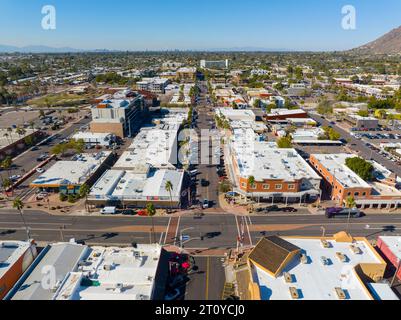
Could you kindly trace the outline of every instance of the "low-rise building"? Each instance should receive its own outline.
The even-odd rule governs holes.
[[[72,137],[72,139],[78,140],[82,140],[87,144],[91,145],[110,146],[114,143],[116,142],[116,138],[114,134],[106,133],[102,133],[82,132],[76,132]]]
[[[379,125],[379,121],[377,118],[371,117],[363,117],[355,114],[351,114],[346,117],[345,120],[352,124],[357,130],[362,130],[377,129]]]
[[[184,177],[184,170],[153,169],[148,165],[138,164],[128,170],[122,170],[114,169],[106,171],[102,177],[98,180],[92,188],[88,197],[88,204],[123,207],[132,206],[138,208],[145,208],[148,203],[153,203],[156,208],[179,208],[181,203]],[[172,186],[171,191],[165,187],[168,181]]]
[[[395,271],[398,279],[401,280],[401,236],[379,236],[377,242],[376,247],[391,264]]]
[[[95,154],[83,154],[74,156],[73,160],[65,161],[58,161],[50,168],[38,176],[30,185],[31,188],[39,188],[44,190],[58,192],[66,194],[77,194],[83,184],[90,186],[96,181],[105,170],[109,166],[114,162],[115,154],[109,151],[102,151]]]
[[[200,62],[200,67],[206,69],[228,69],[229,67],[229,60],[227,59],[225,60],[214,61],[202,60]]]
[[[358,208],[367,209],[371,208],[388,209],[392,209],[401,207],[401,191],[397,188],[398,181],[397,177],[392,173],[381,165],[373,161],[369,161],[373,166],[373,171],[374,181],[366,181],[353,171],[346,165],[346,159],[354,157],[357,155],[340,153],[342,154],[312,154],[310,157],[310,163],[323,178],[327,187],[331,190],[331,199],[337,201],[339,205],[344,205],[347,197],[353,197]]]
[[[358,237],[352,237],[344,232],[340,232],[332,237],[283,237],[271,236],[262,238],[247,256],[247,266],[242,268],[238,283],[241,294],[246,298],[254,300],[399,300],[388,284],[379,283],[383,278],[386,267],[386,263],[371,245],[366,238]]]
[[[2,300],[13,287],[34,260],[37,255],[36,245],[34,242],[18,241],[0,241],[0,300]]]
[[[280,109],[272,109],[269,114],[265,116],[267,121],[286,120],[290,118],[292,119],[295,118],[308,118],[307,112],[301,109],[291,109],[291,110],[283,108],[278,108]]]
[[[75,243],[72,239],[69,243],[57,243],[46,246],[40,253],[35,261],[5,298],[9,300],[162,300],[165,296],[165,289],[169,273],[169,265],[168,254],[159,244],[136,244],[131,247],[91,247]]]
[[[234,187],[234,191],[244,196],[264,200],[278,201],[286,203],[300,201],[312,201],[317,199],[320,193],[320,186],[321,178],[296,151],[295,149],[279,149],[275,143],[259,141],[252,130],[239,130],[234,132],[233,136],[230,140],[225,150],[226,160],[230,167],[230,174]],[[253,177],[254,183],[250,184],[250,177]]]
[[[195,67],[180,67],[176,72],[176,76],[180,81],[187,82],[193,82],[196,80],[197,70]]]
[[[149,91],[153,93],[162,94],[164,94],[166,86],[171,82],[169,79],[165,78],[160,78],[156,77],[154,78],[144,78],[140,81],[136,83],[137,89],[138,90]]]

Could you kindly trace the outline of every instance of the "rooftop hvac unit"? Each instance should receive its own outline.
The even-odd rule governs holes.
[[[286,283],[293,283],[293,276],[289,273],[288,272],[284,272],[284,279]]]
[[[346,298],[346,295],[344,291],[344,290],[339,287],[336,287],[335,290],[336,294],[338,298],[338,299],[343,300],[347,299]]]
[[[330,248],[331,246],[331,245],[328,241],[324,240],[321,240],[321,244],[323,248]]]
[[[301,253],[301,257],[300,259],[302,264],[306,264],[308,263],[308,259],[307,255],[303,253],[302,255]]]
[[[320,260],[323,266],[329,265],[329,259],[327,257],[323,256],[320,258]]]
[[[360,248],[355,245],[350,245],[350,249],[353,254],[362,254],[362,252]]]
[[[111,271],[112,269],[112,265],[109,264],[105,264],[103,267],[104,270],[107,271]]]
[[[348,260],[346,255],[345,255],[340,252],[336,252],[336,256],[340,262],[347,262],[347,260]]]
[[[137,251],[133,251],[135,252],[133,253],[135,258],[139,258],[141,255],[140,256],[140,252]]]
[[[289,288],[290,294],[292,299],[299,299],[300,295],[299,297],[299,292],[297,288],[293,287],[291,287]]]

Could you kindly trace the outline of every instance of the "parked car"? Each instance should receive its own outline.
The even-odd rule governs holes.
[[[11,182],[12,181],[16,181],[20,179],[21,177],[21,175],[14,175],[10,177]]]
[[[286,208],[282,208],[281,211],[286,212],[294,213],[298,211],[296,208],[290,207],[284,207]]]
[[[37,168],[36,171],[36,172],[41,174],[45,172],[45,169],[41,168]]]
[[[123,215],[136,215],[136,212],[134,210],[130,209],[126,209],[121,212]]]
[[[206,199],[202,202],[202,208],[204,209],[208,209],[209,207],[209,201],[210,200]]]
[[[36,199],[38,201],[42,200],[48,197],[48,193],[44,192],[39,192],[41,193],[37,194]]]
[[[103,214],[116,214],[116,207],[106,207],[102,209],[101,209],[100,213]]]
[[[269,212],[276,212],[282,210],[276,205],[271,205],[273,206],[266,207],[264,211]]]

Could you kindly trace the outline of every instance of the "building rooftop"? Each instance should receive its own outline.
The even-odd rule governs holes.
[[[96,172],[106,159],[110,156],[111,152],[109,151],[104,151],[94,154],[82,154],[74,157],[75,160],[65,161],[58,161],[49,169],[43,173],[31,183],[32,186],[45,187],[57,187],[61,185],[80,185],[84,183]]]
[[[399,236],[379,236],[380,240],[381,239],[397,258],[401,260],[401,237]]]
[[[306,113],[304,110],[300,109],[291,109],[291,110],[283,108],[278,108],[280,109],[271,109],[270,114],[269,112],[268,116],[278,116],[287,115],[302,114]]]
[[[55,293],[55,289],[62,283],[69,272],[76,270],[79,262],[86,257],[89,252],[88,246],[79,245],[74,243],[58,243],[50,245],[44,249],[45,251],[40,254],[37,259],[41,259],[33,269],[29,270],[29,273],[26,279],[10,299],[14,300],[52,300]],[[47,287],[42,285],[42,281],[44,276],[43,271],[49,268],[54,268],[55,276],[55,282]]]
[[[247,121],[255,121],[256,117],[253,111],[252,110],[236,109],[235,109],[227,107],[225,108],[217,108],[215,112],[216,112],[217,115],[222,115],[230,121],[240,120]]]
[[[276,143],[255,141],[249,136],[243,135],[239,136],[234,134],[234,139],[231,143],[231,151],[236,158],[241,176],[244,177],[254,176],[256,181],[261,181],[271,179],[288,181],[290,182],[303,179],[315,179],[320,180],[321,178],[293,148],[287,149],[278,149]]]
[[[0,279],[4,278],[3,277],[10,269],[25,253],[31,245],[29,242],[23,241],[0,241]]]
[[[372,186],[366,182],[353,171],[346,166],[345,162],[347,158],[357,157],[355,156],[357,155],[341,153],[343,154],[315,154],[311,155],[319,161],[335,178],[343,187],[348,188],[369,188]]]
[[[262,300],[291,300],[290,287],[294,287],[299,295],[299,299],[306,300],[339,300],[335,288],[339,288],[343,290],[346,300],[369,300],[373,298],[365,286],[360,280],[355,268],[358,264],[383,264],[384,262],[369,244],[366,240],[354,240],[354,242],[342,242],[327,238],[328,248],[323,247],[321,239],[283,237],[282,239],[293,246],[300,248],[301,254],[305,254],[305,261],[302,262],[299,255],[294,257],[286,261],[282,270],[279,275],[275,277],[256,265],[253,271],[254,279],[259,286]],[[354,253],[351,249],[351,244],[361,250],[359,254]]]
[[[103,176],[93,186],[89,195],[89,199],[95,199],[100,200],[104,199],[115,200],[137,200],[139,201],[154,200],[170,201],[170,194],[165,187],[167,181],[171,182],[173,186],[171,193],[171,196],[174,201],[179,201],[180,197],[184,175],[184,171],[168,170],[151,170],[146,173],[136,173],[131,171],[117,170],[110,170],[105,172]]]
[[[129,147],[129,151],[124,152],[114,167],[116,168],[129,169],[137,166],[137,164],[149,164],[154,167],[159,168],[174,168],[174,166],[177,162],[177,141],[178,129],[172,130],[164,130],[152,128],[143,128],[134,139],[132,143]]]
[[[104,100],[100,103],[98,105],[94,106],[94,108],[99,109],[117,109],[122,108],[124,109],[129,107],[130,105],[130,101],[123,99],[111,99],[107,100]]]
[[[151,300],[152,298],[155,285],[155,280],[159,264],[162,247],[156,244],[154,245],[137,245],[137,248],[96,247],[92,247],[89,257],[80,266],[76,272],[71,272],[68,276],[66,280],[56,293],[54,299],[57,300]]]

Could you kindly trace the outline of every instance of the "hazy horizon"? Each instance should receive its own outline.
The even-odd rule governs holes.
[[[325,1],[317,0],[306,0],[301,2],[293,0],[273,1],[250,0],[246,2],[222,0],[217,1],[205,0],[199,3],[181,0],[172,0],[168,2],[157,0],[150,2],[119,0],[112,1],[98,0],[94,6],[92,1],[64,0],[53,0],[50,4],[56,7],[56,30],[42,30],[41,23],[43,17],[41,10],[46,3],[40,0],[1,0],[0,10],[3,14],[0,23],[0,45],[20,47],[33,46],[45,46],[55,48],[70,48],[88,51],[98,50],[123,51],[211,51],[224,49],[228,51],[236,49],[253,48],[262,51],[339,51],[351,49],[367,43],[400,25],[401,0],[387,0],[383,3],[378,3],[356,0],[351,3],[338,0]],[[356,10],[356,30],[344,30],[341,25],[343,16],[341,10],[346,4],[352,4]]]

